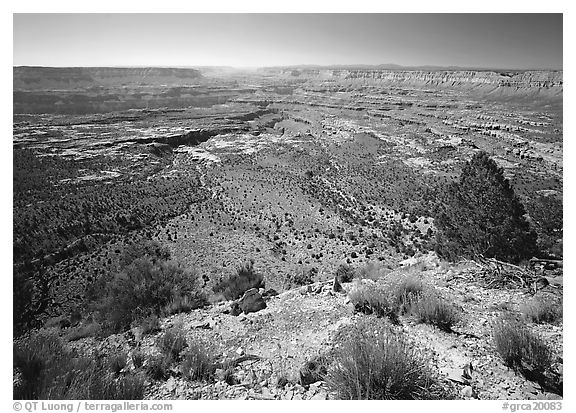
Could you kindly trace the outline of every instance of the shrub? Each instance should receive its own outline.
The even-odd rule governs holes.
[[[366,314],[374,314],[381,317],[387,317],[394,323],[398,322],[398,309],[383,290],[375,285],[369,285],[358,282],[350,291],[347,295],[354,306],[356,311]]]
[[[424,287],[421,279],[415,276],[404,276],[394,289],[394,295],[395,305],[399,308],[402,313],[409,311],[412,305],[422,296]]]
[[[148,257],[142,257],[135,260],[115,276],[106,286],[104,299],[98,303],[97,308],[102,321],[111,332],[123,331],[130,327],[131,323],[135,320],[152,315],[159,315],[162,309],[176,297],[190,296],[195,297],[199,296],[198,278],[196,274],[186,270],[172,261],[154,261]]]
[[[533,298],[532,300],[526,303],[521,306],[521,312],[528,321],[536,323],[548,323],[552,324],[557,322],[562,319],[563,315],[562,302],[554,302],[550,299],[538,298]]]
[[[163,309],[162,313],[166,316],[182,313],[186,313],[192,310],[206,306],[209,303],[204,293],[197,292],[189,295],[181,296],[177,296],[172,299]]]
[[[433,325],[445,331],[452,332],[452,326],[459,322],[459,314],[453,306],[445,301],[432,291],[429,291],[425,293],[411,305],[411,310],[412,314],[416,315],[421,322]]]
[[[19,383],[14,388],[14,399],[49,399],[58,377],[63,376],[70,368],[69,356],[57,334],[53,332],[40,331],[29,335],[14,343],[13,354],[13,363],[14,369],[20,377]]]
[[[46,400],[63,399],[106,399],[110,400],[127,399],[142,399],[144,390],[144,381],[142,377],[129,374],[115,378],[110,372],[111,361],[98,355],[92,358],[78,357],[64,347],[63,343],[55,334],[41,331],[18,340],[14,345],[14,369],[19,379],[14,386],[14,399],[42,399]]]
[[[364,266],[360,267],[355,273],[356,278],[361,279],[370,279],[376,281],[386,276],[389,271],[382,266],[382,264],[374,262],[369,262]]]
[[[85,358],[78,361],[74,368],[66,379],[68,384],[65,394],[62,398],[71,399],[110,400],[130,400],[143,399],[145,383],[144,378],[139,374],[129,374],[115,377],[108,373],[106,368],[100,360],[93,360]]]
[[[354,279],[355,273],[355,271],[353,267],[347,264],[341,264],[336,271],[335,275],[337,278],[339,282],[344,283],[350,282]]]
[[[288,274],[285,281],[285,288],[288,289],[292,288],[295,286],[301,286],[308,285],[314,283],[314,278],[318,273],[317,269],[313,267],[307,270],[303,269],[299,272],[293,273]]]
[[[496,321],[493,328],[493,335],[496,349],[502,358],[505,365],[509,367],[524,373],[528,371],[534,372],[544,372],[550,367],[551,361],[551,357],[550,350],[540,338],[530,332],[525,324],[519,320],[509,317],[505,317]]]
[[[83,338],[92,337],[97,337],[101,332],[101,324],[94,322],[89,322],[91,323],[81,325],[70,329],[68,333],[67,333],[65,337],[67,341],[75,341]]]
[[[170,259],[170,253],[169,249],[161,245],[158,241],[151,240],[132,242],[126,245],[122,250],[120,255],[119,262],[122,267],[126,267],[132,263],[137,259],[145,257],[150,258],[153,262],[162,261],[166,261]]]
[[[171,328],[166,331],[158,340],[157,344],[161,351],[165,356],[171,360],[178,360],[182,351],[187,347],[187,344],[184,332],[179,328]]]
[[[442,394],[423,355],[401,337],[396,335],[392,330],[379,324],[362,323],[352,327],[344,336],[344,340],[334,352],[334,360],[328,370],[326,381],[330,389],[335,393],[338,398],[355,400],[364,399],[398,399],[402,400],[413,399],[430,399],[439,398]]]
[[[264,280],[262,274],[255,272],[253,266],[254,262],[252,259],[250,262],[246,263],[239,267],[236,274],[228,278],[223,280],[212,289],[216,293],[220,293],[228,300],[234,300],[241,297],[246,291],[252,288],[264,288]]]
[[[318,381],[325,379],[327,372],[327,368],[329,363],[329,359],[325,356],[319,355],[309,360],[300,368],[299,375],[299,383],[303,386],[307,386]]]
[[[119,374],[126,366],[127,364],[128,358],[126,353],[121,352],[121,353],[116,354],[112,355],[108,358],[108,365],[111,372],[115,374]]]
[[[131,358],[135,368],[139,369],[143,366],[145,359],[145,357],[141,350],[134,350],[132,353]]]
[[[156,355],[149,358],[146,363],[145,370],[149,377],[155,380],[164,380],[168,378],[169,372],[168,372],[170,365],[171,361],[168,357],[160,355]]]
[[[185,354],[182,366],[182,370],[185,377],[190,380],[208,380],[214,375],[215,367],[209,354],[204,347],[195,343],[190,345]],[[230,375],[229,369],[226,369]]]
[[[443,194],[436,216],[435,223],[438,227],[437,238],[437,249],[440,254],[450,259],[454,259],[460,256],[473,257],[478,254],[488,257],[493,257],[503,261],[518,262],[523,259],[532,257],[536,252],[536,235],[525,218],[525,209],[508,181],[504,176],[503,171],[485,152],[477,152],[463,168],[459,181],[449,185]]]
[[[144,335],[151,334],[157,332],[161,330],[160,321],[157,315],[151,315],[144,318],[140,321],[135,322],[141,329],[141,334]]]

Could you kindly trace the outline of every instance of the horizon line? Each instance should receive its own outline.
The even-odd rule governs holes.
[[[163,68],[186,69],[208,68],[249,69],[253,70],[262,69],[278,69],[283,68],[304,69],[308,68],[325,69],[341,69],[360,68],[371,69],[394,70],[401,70],[416,71],[416,70],[463,71],[563,71],[563,68],[559,69],[550,67],[520,68],[490,67],[472,67],[448,65],[444,66],[440,65],[401,65],[392,63],[382,64],[372,64],[358,63],[356,64],[299,64],[277,65],[251,66],[217,65],[69,65],[63,66],[41,65],[32,65],[28,64],[18,65],[13,64],[13,68],[53,68],[57,69],[74,68]]]

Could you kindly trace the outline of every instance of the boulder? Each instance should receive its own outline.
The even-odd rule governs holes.
[[[266,308],[266,304],[264,300],[260,294],[257,289],[253,288],[246,291],[242,297],[237,302],[240,309],[246,314],[259,311]]]

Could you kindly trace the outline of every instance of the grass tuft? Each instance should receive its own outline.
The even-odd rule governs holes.
[[[530,372],[543,372],[550,368],[551,364],[551,354],[549,349],[545,343],[537,336],[528,330],[526,324],[519,320],[511,317],[503,317],[496,321],[493,328],[493,336],[496,349],[502,358],[505,365],[523,373]]]
[[[364,399],[387,400],[434,399],[446,397],[445,393],[441,390],[433,375],[425,357],[419,352],[402,337],[397,335],[389,328],[384,327],[381,323],[362,323],[352,327],[344,335],[343,341],[335,351],[333,361],[328,370],[326,381],[331,390],[341,399],[359,400]]]

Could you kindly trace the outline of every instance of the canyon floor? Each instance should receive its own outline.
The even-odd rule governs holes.
[[[406,73],[379,80],[372,74],[295,70],[246,72],[193,74],[186,88],[160,77],[153,86],[76,85],[63,92],[62,85],[28,84],[18,76],[13,129],[14,187],[14,272],[46,279],[51,299],[40,319],[42,323],[82,308],[87,287],[101,276],[118,271],[122,250],[129,244],[153,239],[169,250],[171,257],[201,275],[203,289],[212,297],[210,307],[162,319],[161,331],[137,340],[132,333],[77,340],[69,344],[82,353],[98,347],[110,353],[140,349],[153,355],[157,338],[173,325],[182,327],[191,341],[210,343],[220,356],[258,355],[234,368],[235,385],[218,379],[210,383],[186,381],[176,367],[165,381],[148,380],[145,398],[324,399],[333,397],[322,380],[309,386],[298,385],[298,372],[305,362],[329,349],[341,327],[370,316],[356,313],[346,293],[365,280],[344,283],[344,293],[331,290],[335,272],[343,263],[357,269],[375,265],[391,277],[411,272],[439,290],[443,298],[459,308],[463,316],[454,333],[445,332],[405,316],[395,328],[428,354],[435,371],[456,398],[503,399],[544,399],[560,397],[506,368],[492,345],[491,324],[502,313],[518,314],[522,305],[534,298],[532,291],[523,287],[493,288],[483,284],[474,262],[447,263],[431,256],[436,230],[432,213],[436,190],[458,178],[464,163],[479,150],[487,151],[502,169],[524,204],[542,245],[551,256],[562,259],[563,146],[562,85],[560,73]],[[214,297],[214,287],[251,259],[267,286],[280,294],[266,299],[266,309],[237,317],[223,312],[229,305]],[[530,325],[551,346],[556,370],[562,366],[562,323]],[[553,282],[535,295],[551,295],[562,304],[562,273],[559,269],[547,274]],[[289,283],[294,274],[313,274],[312,284],[301,287]],[[459,372],[469,364],[474,368],[470,378],[462,378]],[[291,379],[284,387],[276,384],[281,373]],[[51,107],[34,103],[51,101]]]

